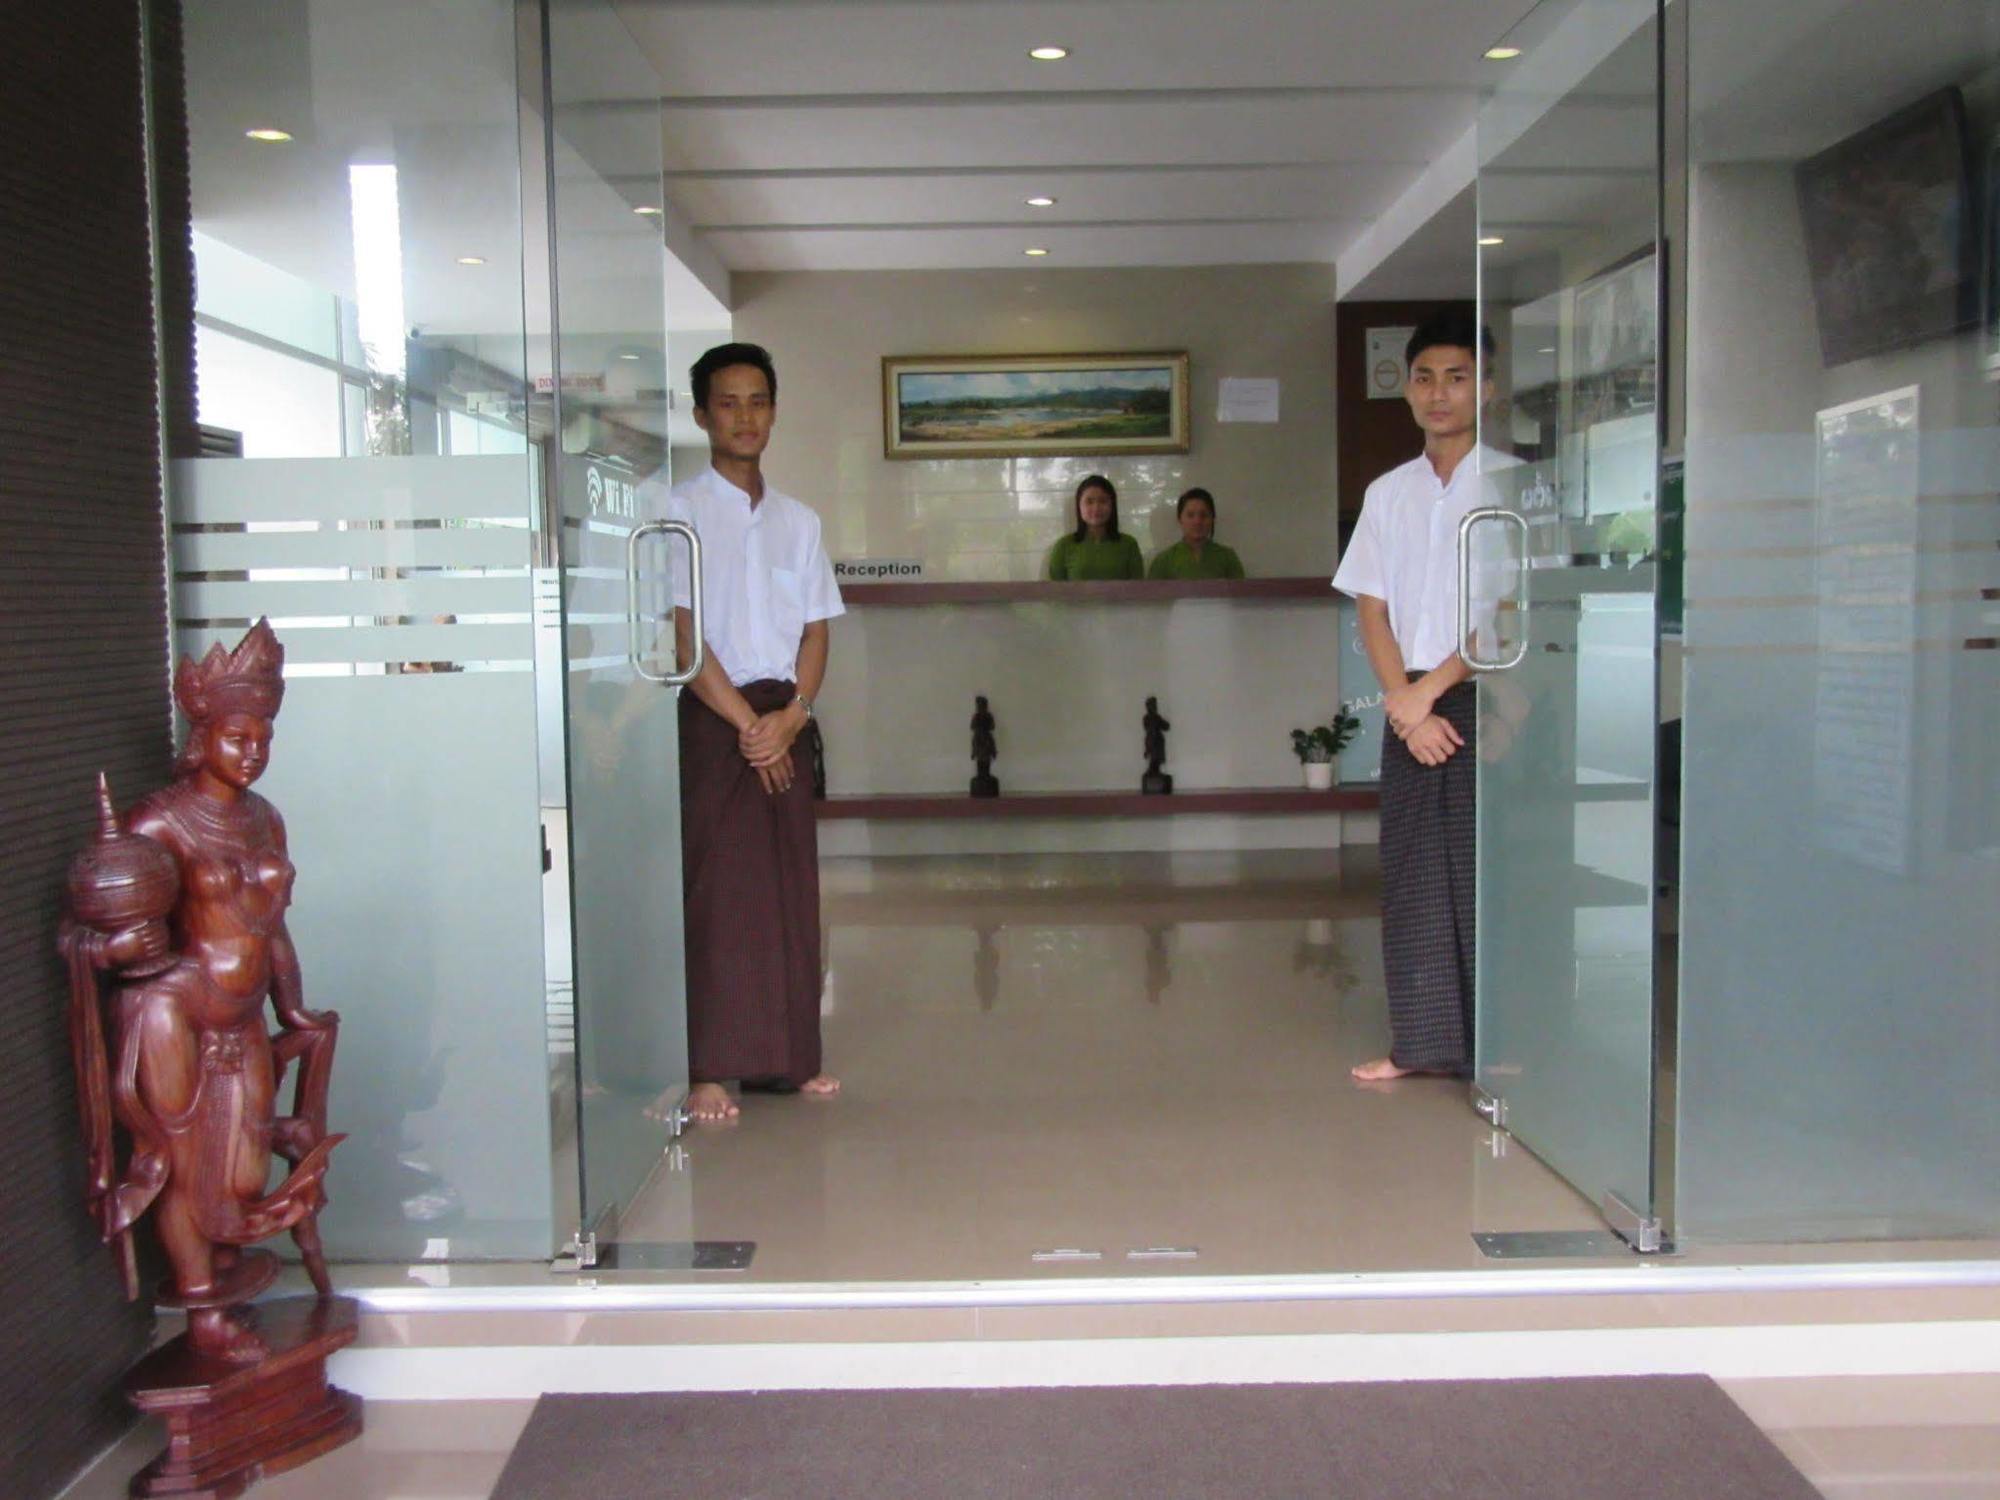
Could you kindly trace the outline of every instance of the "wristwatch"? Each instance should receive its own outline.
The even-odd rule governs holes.
[[[802,707],[809,722],[813,720],[814,715],[813,704],[811,699],[802,694],[795,697],[793,705]]]

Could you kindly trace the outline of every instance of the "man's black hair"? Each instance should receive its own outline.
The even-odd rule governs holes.
[[[1419,324],[1406,345],[1406,364],[1413,364],[1421,353],[1435,347],[1461,348],[1474,351],[1481,357],[1481,363],[1488,366],[1495,356],[1495,341],[1490,329],[1479,322],[1472,304],[1459,304],[1436,313]]]
[[[709,349],[692,365],[690,373],[694,406],[706,410],[712,375],[721,369],[741,365],[759,368],[766,377],[770,398],[775,404],[778,383],[772,355],[760,345],[744,342],[732,342]]]

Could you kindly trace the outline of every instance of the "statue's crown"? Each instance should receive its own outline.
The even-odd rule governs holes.
[[[199,662],[183,655],[174,676],[174,698],[190,721],[202,724],[232,713],[250,714],[267,719],[274,718],[283,699],[283,648],[265,617],[259,620],[232,651],[225,651],[220,641],[213,644]]]

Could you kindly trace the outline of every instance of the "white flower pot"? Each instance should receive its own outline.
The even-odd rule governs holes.
[[[1317,791],[1325,791],[1332,789],[1334,778],[1335,766],[1332,762],[1303,763],[1304,782],[1307,789]]]

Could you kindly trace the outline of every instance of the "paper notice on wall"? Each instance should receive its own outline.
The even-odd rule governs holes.
[[[1368,328],[1365,335],[1366,390],[1368,399],[1399,399],[1402,395],[1406,377],[1405,348],[1416,330],[1412,326]]]
[[[1275,378],[1223,377],[1219,383],[1217,422],[1274,423],[1279,421],[1281,381]]]

